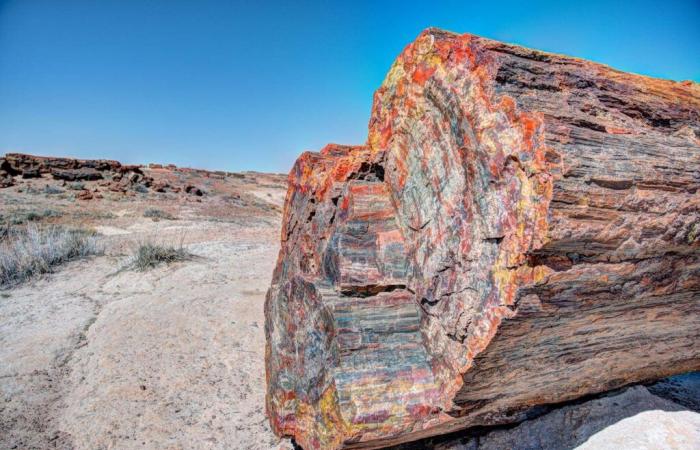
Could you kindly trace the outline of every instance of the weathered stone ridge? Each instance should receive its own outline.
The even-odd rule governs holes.
[[[266,303],[268,413],[276,433],[294,437],[305,449],[382,446],[475,425],[515,422],[532,406],[562,401],[640,381],[700,368],[700,195],[700,86],[626,74],[586,61],[534,51],[473,36],[428,29],[402,52],[375,96],[366,146],[329,145],[319,153],[303,153],[291,172],[283,222],[282,247]]]
[[[164,166],[155,163],[148,166],[123,164],[113,160],[98,160],[40,156],[18,153],[9,153],[0,158],[0,188],[7,188],[16,185],[49,179],[60,180],[64,185],[68,182],[97,182],[88,189],[84,189],[75,197],[82,200],[89,200],[102,198],[101,192],[119,193],[133,196],[136,192],[143,193],[149,190],[161,193],[166,192],[188,194],[199,197],[206,193],[200,188],[190,184],[182,183],[181,178],[193,176],[216,179],[223,179],[229,176],[244,178],[244,174],[237,174],[220,171],[213,172],[199,169],[181,168],[171,164]],[[177,177],[166,176],[174,173]],[[159,175],[157,180],[151,175]]]

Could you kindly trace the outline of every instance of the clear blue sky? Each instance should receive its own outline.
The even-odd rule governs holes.
[[[87,0],[0,0],[0,152],[19,151],[41,154],[109,158],[131,163],[157,162],[224,170],[253,170],[287,172],[297,155],[305,149],[319,149],[327,142],[364,143],[373,94],[399,51],[426,27],[435,26],[598,61],[623,70],[670,79],[700,81],[700,1],[629,2],[601,1],[562,2],[558,1],[365,1],[323,2]]]

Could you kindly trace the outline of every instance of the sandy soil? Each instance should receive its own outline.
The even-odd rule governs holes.
[[[50,207],[64,211],[63,222],[77,223],[72,211],[91,211],[86,224],[103,235],[107,255],[64,265],[53,274],[1,293],[0,305],[0,391],[0,448],[157,449],[290,448],[290,443],[278,440],[270,431],[264,413],[264,354],[263,303],[278,251],[280,209],[285,187],[253,184],[243,191],[269,204],[230,209],[224,218],[220,198],[188,199],[146,197],[125,202],[105,200],[75,204],[48,196],[35,196],[18,203],[12,192],[3,192],[2,201],[36,209]],[[132,248],[145,240],[175,244],[181,241],[196,259],[143,272],[119,270]],[[145,207],[159,207],[172,213],[178,220],[152,220],[141,216]]]

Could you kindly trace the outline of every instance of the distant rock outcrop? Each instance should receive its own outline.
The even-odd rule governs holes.
[[[290,174],[283,223],[281,251],[266,302],[268,413],[275,432],[292,437],[305,449],[374,448],[479,425],[520,421],[531,407],[565,401],[632,383],[700,368],[700,88],[697,84],[658,80],[625,73],[582,60],[530,50],[469,35],[460,35],[429,29],[403,51],[375,96],[367,146],[329,145],[319,153],[303,153]]]
[[[16,153],[9,153],[0,158],[0,188],[10,187],[23,179],[36,179],[46,177],[67,182],[95,181],[101,187],[107,191],[132,195],[136,192],[145,192],[151,190],[158,192],[186,193],[195,196],[203,196],[206,192],[198,187],[190,185],[176,186],[164,179],[156,180],[144,172],[145,168],[139,165],[128,165],[112,160],[89,160],[59,157],[47,157]],[[191,173],[209,178],[218,176],[218,172],[213,172],[184,168],[179,168],[170,164],[165,171],[170,172]],[[96,197],[87,191],[75,197],[82,200],[88,200]],[[151,164],[148,170],[164,171],[161,165]]]
[[[29,170],[37,170],[41,173],[50,173],[55,170],[72,170],[91,169],[102,172],[107,171],[113,172],[119,170],[122,166],[118,161],[108,160],[84,160],[71,158],[57,157],[46,157],[17,153],[7,153],[4,158],[7,162],[18,175]]]
[[[137,184],[147,188],[153,183],[153,179],[144,175],[139,165],[123,165],[117,161],[109,160],[87,160],[58,157],[46,157],[15,153],[7,153],[4,158],[0,158],[0,180],[5,179],[5,188],[14,184],[13,177],[18,175],[25,179],[39,178],[45,175],[50,176],[55,179],[73,182],[80,181],[110,180],[108,186],[111,190],[120,191],[126,191],[130,189],[136,189]],[[80,198],[87,199],[92,197],[85,194]]]

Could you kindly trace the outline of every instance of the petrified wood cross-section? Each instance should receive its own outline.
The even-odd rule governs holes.
[[[266,302],[268,413],[275,432],[292,437],[305,449],[373,448],[473,426],[517,421],[533,406],[564,401],[644,380],[700,368],[700,86],[689,82],[678,83],[623,73],[594,63],[433,29],[425,31],[401,53],[375,96],[367,146],[329,145],[319,153],[304,153],[293,167],[284,213],[281,251]]]

